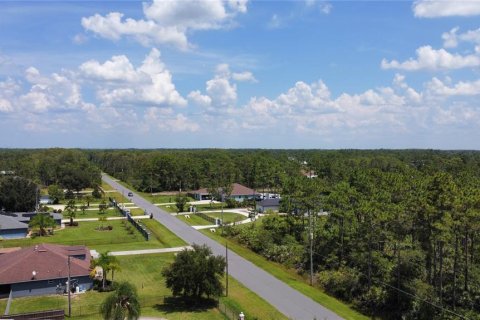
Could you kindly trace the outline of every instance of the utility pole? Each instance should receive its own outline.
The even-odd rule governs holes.
[[[222,188],[221,199],[221,226],[222,230],[221,233],[223,236],[224,232],[224,228],[223,225],[224,225],[223,208],[224,195],[224,191]]]
[[[310,285],[313,286],[313,239],[312,220],[312,214],[310,210],[311,209],[308,209],[309,221],[309,231],[310,249]]]
[[[228,263],[228,243],[227,241],[225,245],[226,251],[226,295],[228,298],[229,281],[228,276],[229,278]]]
[[[68,258],[67,262],[68,268],[68,278],[67,282],[68,300],[68,317],[71,318],[71,282],[70,265],[70,261],[71,257],[69,255]]]

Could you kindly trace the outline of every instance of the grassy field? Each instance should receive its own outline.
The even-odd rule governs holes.
[[[228,240],[228,247],[233,251],[274,276],[288,285],[302,293],[322,305],[336,313],[347,320],[368,320],[369,318],[359,313],[346,304],[328,295],[319,289],[314,287],[309,286],[304,278],[297,274],[295,270],[287,268],[280,264],[270,261],[235,242],[229,239],[224,238],[219,234],[210,232],[207,230],[202,230],[201,232],[213,239],[224,244]]]

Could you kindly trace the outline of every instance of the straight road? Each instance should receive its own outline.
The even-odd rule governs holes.
[[[292,319],[299,320],[308,320],[319,319],[336,320],[342,318],[289,286],[235,253],[231,251],[228,252],[229,262],[229,274],[261,297],[286,316]],[[220,255],[225,256],[225,247],[194,229],[165,211],[157,207],[134,192],[132,197],[130,197],[135,204],[149,213],[152,213],[154,218],[169,229],[178,236],[190,244],[204,244],[210,247],[215,255]],[[102,175],[102,179],[121,193],[125,195],[132,191],[105,175]]]

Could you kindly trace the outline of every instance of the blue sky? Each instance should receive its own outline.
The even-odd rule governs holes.
[[[0,1],[0,147],[161,148],[186,148],[209,147],[234,148],[409,148],[480,149],[480,141],[480,1],[331,1],[163,0],[159,1],[66,1]]]

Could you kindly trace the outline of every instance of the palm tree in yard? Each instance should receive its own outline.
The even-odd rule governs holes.
[[[40,236],[42,236],[46,235],[46,229],[48,228],[52,228],[56,226],[56,224],[53,218],[47,213],[39,213],[34,216],[30,219],[29,226],[32,228],[38,228]]]
[[[70,218],[70,226],[73,226],[73,220],[76,216],[76,214],[77,208],[75,204],[75,200],[71,199],[72,200],[69,200],[64,210],[64,215]]]
[[[140,315],[140,304],[138,295],[135,287],[127,282],[121,282],[118,286],[116,290],[105,299],[100,308],[101,313],[104,319],[113,320],[125,320],[123,319],[133,320],[138,319]]]

